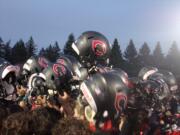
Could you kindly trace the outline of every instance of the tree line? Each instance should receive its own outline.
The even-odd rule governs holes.
[[[142,67],[147,66],[153,66],[173,72],[175,75],[179,77],[180,73],[180,52],[178,48],[177,42],[173,42],[167,54],[162,53],[162,48],[160,42],[157,42],[157,43],[154,50],[151,50],[147,43],[145,41],[143,44],[138,51],[132,39],[129,42],[125,50],[122,52],[119,42],[117,38],[115,38],[113,43],[112,46],[112,51],[110,57],[110,64],[114,67],[122,68],[124,70],[131,76],[137,75],[138,72]],[[52,44],[51,44],[45,48],[41,48],[38,52],[38,48],[33,38],[31,36],[27,42],[25,42],[21,39],[15,43],[16,44],[12,46],[10,41],[4,42],[1,37],[0,40],[0,57],[4,58],[14,64],[19,64],[24,62],[31,56],[38,55],[43,56],[47,58],[52,62],[56,62],[55,61],[61,54],[66,52],[69,51],[69,48],[72,43],[75,39],[73,34],[70,34],[64,46],[67,47],[61,49],[57,41]]]

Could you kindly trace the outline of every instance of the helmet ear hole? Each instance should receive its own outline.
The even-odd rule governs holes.
[[[51,76],[52,81],[56,80],[55,79],[54,75]]]
[[[37,67],[35,69],[36,74],[37,73],[39,72],[39,71]]]

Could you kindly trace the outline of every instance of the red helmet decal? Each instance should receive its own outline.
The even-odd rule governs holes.
[[[97,56],[102,56],[106,53],[107,49],[107,47],[106,43],[102,42],[104,41],[97,40],[93,40],[92,43],[92,49],[95,53]]]
[[[117,112],[122,111],[122,109],[126,107],[127,103],[127,96],[123,93],[119,92],[121,93],[116,93],[116,95],[114,105]],[[122,107],[120,103],[121,103],[122,100],[124,103]]]
[[[57,63],[64,65],[65,63],[64,59],[61,59],[61,58],[57,60]]]
[[[44,68],[48,67],[48,62],[45,58],[41,57],[39,57],[38,60],[39,65]]]
[[[60,75],[61,76],[65,74],[66,74],[66,70],[64,66],[59,64],[53,64],[53,68],[52,66],[53,71],[56,75]]]

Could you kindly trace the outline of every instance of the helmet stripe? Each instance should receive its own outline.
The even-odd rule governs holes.
[[[79,50],[73,41],[72,45],[72,49],[77,53],[78,56],[80,54]]]

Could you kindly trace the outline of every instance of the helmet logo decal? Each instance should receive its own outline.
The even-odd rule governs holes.
[[[16,66],[10,65],[6,67],[2,73],[2,76],[0,77],[5,78],[7,74],[11,72],[15,72],[17,75],[17,73],[19,70],[20,69]]]
[[[38,62],[40,66],[45,68],[48,67],[48,62],[45,58],[41,57],[38,59]]]
[[[57,63],[64,65],[65,63],[64,59],[61,59],[61,58],[57,60]]]
[[[78,56],[80,54],[79,50],[73,41],[72,46],[72,48],[76,53]]]
[[[59,64],[54,64],[52,68],[54,73],[57,75],[63,76],[62,75],[66,74],[66,70],[64,66]]]
[[[107,49],[107,45],[103,42],[99,40],[93,40],[92,43],[92,49],[95,53],[97,56],[102,56],[106,53]]]
[[[126,107],[127,103],[127,96],[123,93],[119,92],[121,93],[116,93],[116,95],[114,105],[117,112],[122,111],[124,111],[122,110]]]

